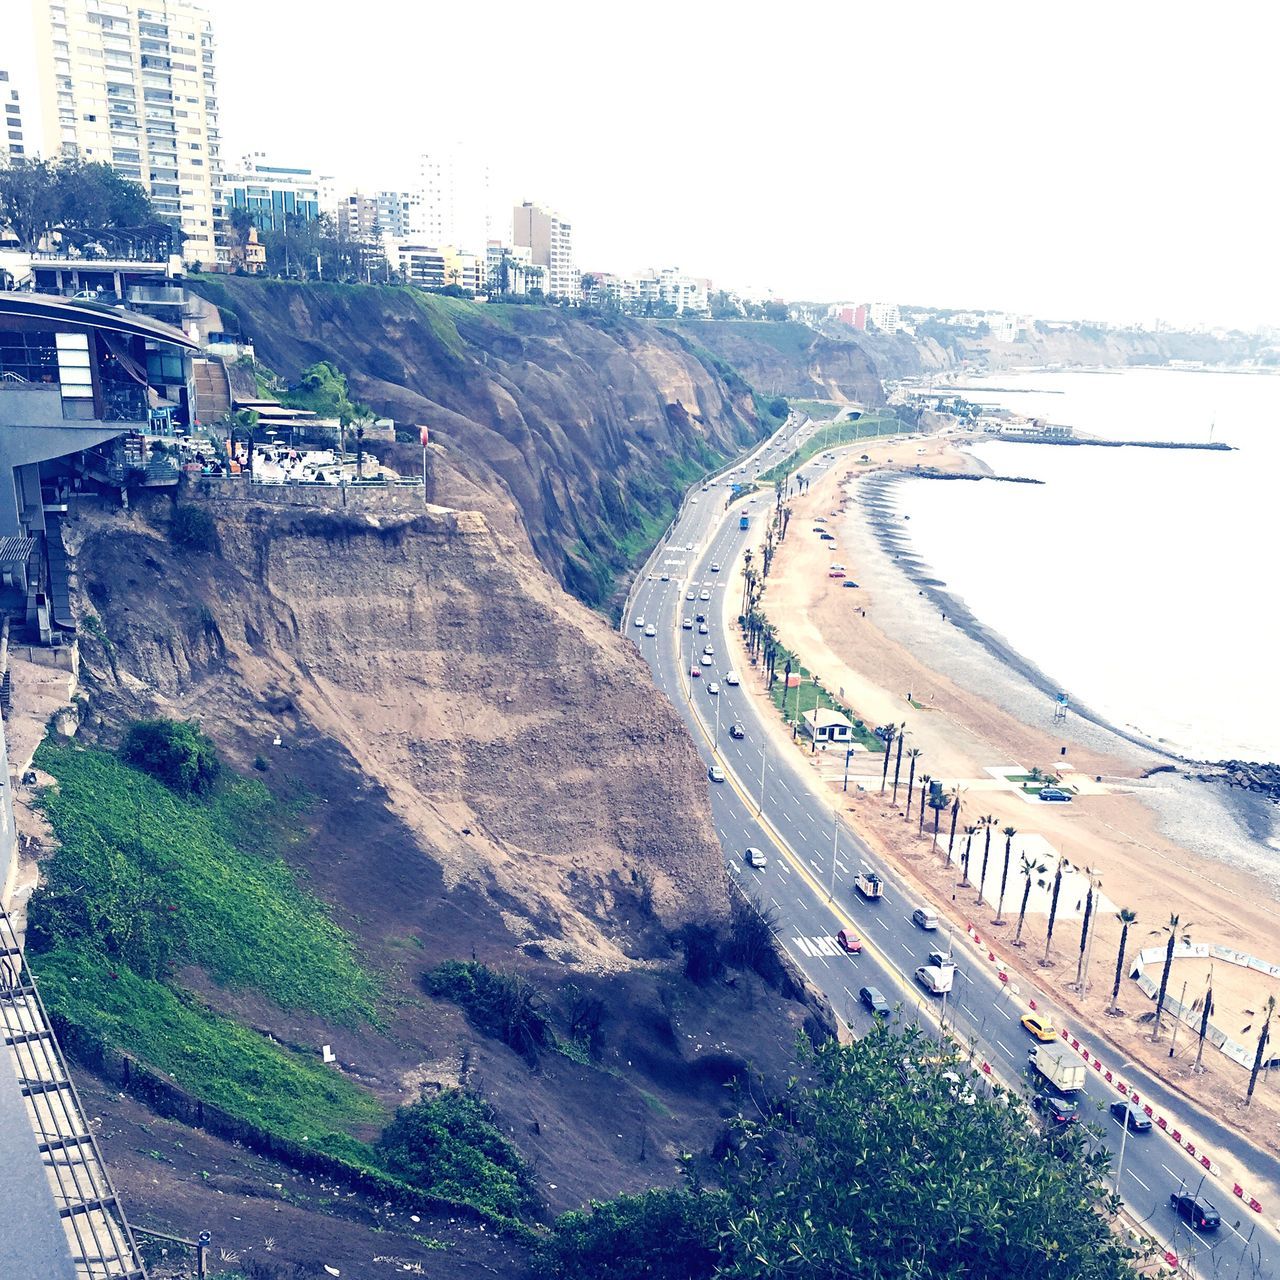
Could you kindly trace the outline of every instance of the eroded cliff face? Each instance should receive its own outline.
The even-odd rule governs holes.
[[[728,382],[670,333],[623,318],[592,322],[553,308],[473,304],[400,288],[326,285],[221,277],[192,286],[222,311],[224,324],[253,338],[259,359],[290,380],[315,360],[331,360],[347,375],[355,398],[402,424],[426,425],[445,450],[433,479],[433,496],[451,502],[458,474],[475,485],[474,501],[499,522],[512,508],[537,556],[557,580],[590,604],[602,604],[651,534],[661,529],[688,483],[763,434],[748,389]]]

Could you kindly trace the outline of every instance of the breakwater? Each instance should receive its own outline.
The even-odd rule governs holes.
[[[988,438],[1001,442],[1061,446],[1084,446],[1117,448],[1126,447],[1156,449],[1189,450],[1224,452],[1234,451],[1234,447],[1224,442],[1162,441],[1152,440],[1119,440],[1072,436],[1049,436],[1033,433],[1002,432],[998,433],[988,433]]]
[[[972,472],[955,472],[923,467],[917,467],[907,473],[916,478],[943,480],[960,480],[973,481],[988,480],[1009,483],[1043,485],[1045,480],[1022,476],[1010,476]]]

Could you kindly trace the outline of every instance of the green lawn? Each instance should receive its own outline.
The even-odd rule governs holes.
[[[876,410],[865,414],[856,421],[844,421],[819,428],[801,447],[760,477],[759,482],[769,484],[778,482],[819,453],[860,440],[901,433],[907,429],[890,410]]]
[[[791,409],[795,412],[804,414],[818,422],[832,419],[845,407],[832,402],[807,399],[790,399],[789,404]]]
[[[849,708],[826,691],[821,684],[813,684],[812,673],[791,654],[791,673],[801,675],[802,684],[789,690],[785,687],[783,675],[788,655],[783,649],[775,664],[776,679],[770,694],[773,702],[788,723],[795,721],[806,712],[816,709],[830,709],[848,716],[854,724],[854,741],[873,751],[883,752],[884,744],[874,733],[874,726],[869,726],[852,714]]]

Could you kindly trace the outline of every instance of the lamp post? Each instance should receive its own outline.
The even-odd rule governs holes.
[[[838,810],[833,810],[833,846],[828,898],[830,902],[834,897],[834,885],[836,870],[836,862],[838,854],[839,816]]]
[[[846,751],[842,791],[847,792],[848,786],[849,765],[851,757],[853,753],[853,747],[849,746]]]
[[[1185,1007],[1185,999],[1188,981],[1184,980],[1183,986],[1179,1002],[1179,1013],[1174,1019],[1174,1025],[1172,1030],[1169,1057],[1173,1058],[1175,1049],[1177,1032],[1182,1019],[1182,1011]]]
[[[1126,1106],[1122,1126],[1122,1138],[1118,1160],[1117,1169],[1112,1191],[1118,1195],[1122,1176],[1130,1117]],[[1116,1071],[1116,1075],[1135,1066],[1132,1061],[1125,1061]]]

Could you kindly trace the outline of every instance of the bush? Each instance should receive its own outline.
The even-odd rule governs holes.
[[[684,975],[696,984],[705,985],[720,975],[723,969],[720,940],[717,930],[710,924],[690,923],[683,926],[676,935],[676,940],[683,950],[685,958]]]
[[[479,962],[451,961],[442,963],[426,975],[424,985],[431,995],[453,1001],[461,1007],[477,1030],[501,1040],[531,1064],[536,1061],[539,1049],[550,1046],[554,1038],[548,1020],[538,1006],[537,991],[527,980],[515,974],[498,972]]]
[[[170,523],[170,536],[175,544],[194,550],[215,553],[219,549],[215,522],[208,512],[198,506],[182,505],[175,510]]]
[[[466,1202],[506,1217],[518,1217],[535,1207],[536,1197],[531,1176],[522,1158],[497,1129],[491,1109],[481,1099],[452,1088],[434,1097],[400,1109],[377,1142],[378,1152],[388,1172],[430,1194]]]
[[[534,1260],[534,1275],[540,1280],[689,1280],[703,1280],[714,1275],[719,1257],[718,1238],[724,1206],[720,1196],[657,1188],[635,1196],[623,1196],[609,1202],[593,1202],[589,1211],[570,1211],[557,1220],[550,1238],[541,1246]]]
[[[221,766],[214,743],[199,731],[199,723],[158,719],[133,722],[120,749],[121,760],[151,775],[180,795],[206,796],[212,791],[218,779]]]

